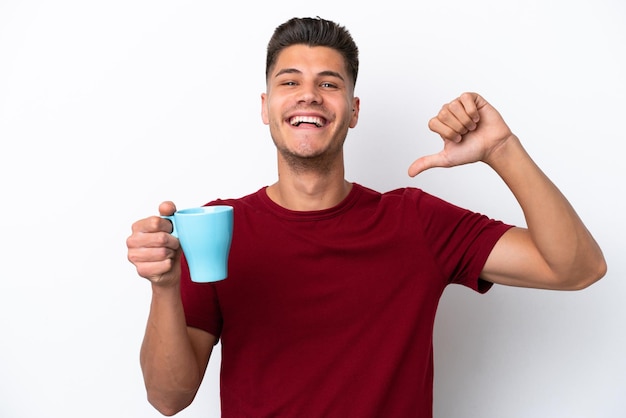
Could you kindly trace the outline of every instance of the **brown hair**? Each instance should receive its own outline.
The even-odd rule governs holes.
[[[356,84],[359,63],[358,54],[358,49],[352,37],[345,27],[341,26],[334,22],[317,17],[318,18],[293,18],[277,27],[268,44],[266,63],[266,78],[268,77],[281,51],[287,47],[298,44],[303,44],[311,47],[322,46],[333,48],[343,56],[347,69],[352,78],[353,84]]]

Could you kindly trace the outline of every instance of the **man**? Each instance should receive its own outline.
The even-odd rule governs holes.
[[[432,415],[432,334],[437,302],[448,283],[460,283],[483,293],[493,284],[550,289],[583,289],[602,277],[607,269],[602,252],[564,196],[537,167],[496,110],[478,94],[467,92],[444,106],[428,126],[444,140],[442,152],[417,159],[408,170],[411,177],[433,167],[449,167],[480,161],[489,165],[507,184],[525,212],[527,228],[513,227],[447,203],[411,187],[381,194],[344,179],[343,144],[349,129],[357,125],[361,101],[353,94],[358,70],[358,50],[347,30],[331,21],[295,18],[278,27],[269,43],[266,68],[267,90],[262,96],[262,117],[277,147],[278,182],[244,198],[209,202],[235,206],[235,226],[227,279],[213,284],[192,284],[170,222],[155,215],[135,223],[128,241],[128,258],[136,267],[139,275],[151,280],[153,297],[140,360],[150,402],[165,415],[174,414],[191,403],[201,383],[213,346],[222,339],[221,397],[223,417],[427,417]],[[159,205],[160,215],[172,214],[176,207],[169,201]]]

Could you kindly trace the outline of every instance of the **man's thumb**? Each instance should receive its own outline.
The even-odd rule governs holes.
[[[176,207],[174,203],[170,201],[163,201],[159,206],[159,211],[160,215],[164,216],[168,216],[173,215],[176,210]]]
[[[443,161],[440,153],[421,157],[414,161],[410,166],[408,170],[408,174],[410,177],[414,177],[422,172],[435,167],[439,167],[443,166]]]

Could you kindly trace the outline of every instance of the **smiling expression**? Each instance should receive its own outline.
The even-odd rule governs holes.
[[[262,94],[262,121],[269,126],[271,135],[281,157],[288,163],[319,160],[323,160],[328,163],[342,157],[342,148],[349,128],[353,128],[358,121],[359,99],[354,96],[353,82],[346,68],[345,62],[340,53],[329,47],[299,45],[288,46],[280,54],[267,79],[267,93]]]

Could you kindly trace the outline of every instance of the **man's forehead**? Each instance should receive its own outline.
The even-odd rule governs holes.
[[[272,69],[273,77],[286,73],[302,73],[312,71],[321,75],[334,76],[338,75],[344,80],[347,76],[347,66],[343,57],[339,52],[332,48],[323,46],[316,46],[312,47],[298,44],[290,46],[284,49],[278,54],[276,62]]]

